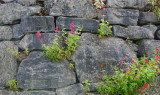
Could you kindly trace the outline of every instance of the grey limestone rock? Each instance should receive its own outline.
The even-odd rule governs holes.
[[[98,74],[101,74],[101,69],[100,64],[103,64],[103,67],[105,71],[105,74],[113,74],[114,72],[114,67],[115,65],[120,68],[126,67],[125,66],[120,66],[120,61],[125,61],[125,60],[131,61],[133,58],[133,54],[134,54],[133,50],[129,48],[129,47],[122,39],[118,38],[111,37],[111,38],[98,39],[98,37],[96,37],[96,35],[88,33],[82,33],[81,37],[80,37],[78,45],[76,50],[73,54],[72,59],[74,63],[75,61],[75,66],[77,74],[77,76],[80,82],[83,83],[87,79],[89,79],[89,82],[93,82],[93,83],[97,82],[100,78],[99,79]],[[125,58],[125,54],[128,54],[128,58],[126,59]]]
[[[138,47],[138,54],[141,56],[145,55],[144,54],[148,57],[152,57],[152,55],[156,49],[157,48],[159,48],[160,46],[160,40],[149,40],[145,39],[141,41],[140,40]]]
[[[17,75],[17,79],[18,87],[24,89],[32,89],[30,88],[37,89],[51,89],[63,87],[76,83],[76,80],[74,71],[69,69],[69,62],[66,60],[61,60],[58,62],[49,62],[48,58],[44,57],[40,52],[32,52],[31,54],[30,52],[29,58],[22,61],[19,67],[18,73]]]
[[[17,3],[24,5],[28,5],[27,6],[36,4],[36,0],[17,0]]]
[[[55,33],[41,33],[41,35],[40,39],[36,37],[38,36],[35,34],[29,34],[25,35],[21,41],[20,42],[20,48],[23,49],[28,48],[30,50],[43,50],[42,45],[42,43],[48,46],[48,45],[52,45],[53,41],[56,37],[57,34]],[[41,43],[41,37],[43,39]]]
[[[149,29],[151,32],[152,30],[152,32],[154,36],[157,29],[157,26],[153,25],[144,25],[141,27]]]
[[[56,90],[56,95],[76,95],[83,92],[83,85],[81,84],[75,84],[67,87],[61,88]]]
[[[137,25],[138,17],[139,19],[139,10],[131,9],[123,9],[109,8],[105,8],[107,9],[100,11],[98,16],[100,17],[98,18],[103,18],[108,21],[110,24],[114,24],[127,25]],[[101,13],[102,14],[103,12],[104,17],[102,17]]]
[[[74,16],[86,18],[93,18],[97,17],[97,13],[96,13],[93,5],[91,1],[92,0],[46,0],[44,3],[45,7],[49,13],[49,15],[56,16]]]
[[[11,2],[16,0],[1,0],[6,3]]]
[[[160,19],[159,21],[155,13],[153,12],[140,12],[139,21],[140,24],[155,23],[154,24],[160,23]]]
[[[46,17],[38,16],[30,16],[32,17],[23,18],[21,21],[20,25],[21,29],[24,33],[27,33],[30,32],[28,33],[32,32],[30,33],[35,32],[45,32],[54,31],[55,28],[54,17],[50,16],[44,16]]]
[[[18,47],[16,45],[15,46],[13,42],[9,41],[4,41],[0,42],[0,87],[9,86],[9,84],[7,84],[8,81],[12,79],[13,79],[17,78],[14,76],[16,76],[18,67],[17,62],[15,58],[8,49],[9,48],[14,51],[18,51]]]
[[[73,29],[75,30],[79,28],[77,27],[83,28],[82,31],[94,32],[98,32],[97,31],[99,27],[99,22],[95,20],[91,19],[80,18],[76,18],[62,17],[58,17],[56,21],[56,24],[60,30],[61,29],[66,28],[66,30],[70,30],[70,23],[73,22],[74,24],[74,28]]]
[[[0,26],[0,40],[8,40],[12,39],[13,34],[12,33],[12,28],[9,26]]]
[[[55,95],[55,92],[51,91],[24,91],[22,92],[14,91],[0,90],[0,95]]]
[[[24,35],[23,31],[22,33],[23,29],[22,31],[20,24],[16,24],[18,25],[14,25],[13,28],[13,38],[15,39],[19,39],[23,37]]]
[[[107,1],[106,5],[107,3],[107,6],[115,8],[133,8],[140,9],[144,9],[146,5],[151,1],[149,0],[105,0]]]
[[[160,40],[160,29],[156,31],[156,37],[159,41]]]
[[[8,24],[12,24],[19,23],[18,19],[19,20],[21,20],[19,19],[24,18],[31,15],[38,14],[29,8],[25,6],[23,6],[17,3],[7,3],[5,4],[1,4],[0,9],[1,9],[0,12],[0,25]]]
[[[113,28],[113,32],[114,36],[119,37],[132,39],[131,40],[147,39],[153,39],[154,37],[154,35],[152,31],[146,28],[145,28],[138,26],[129,26],[126,28],[118,25],[114,25]]]

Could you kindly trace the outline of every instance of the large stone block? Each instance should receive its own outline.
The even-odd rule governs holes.
[[[30,9],[29,7],[23,6],[17,3],[7,3],[5,4],[1,4],[0,9],[1,9],[0,12],[0,25],[8,24],[12,24],[19,23],[19,22],[16,21],[19,20],[22,18],[35,14],[39,13],[41,11],[37,11],[36,12]]]
[[[45,32],[54,31],[55,28],[54,17],[50,16],[44,16],[46,17],[38,16],[33,16],[31,17],[23,18],[21,21],[20,25],[21,27],[21,31],[26,32],[24,33],[33,32],[42,32],[40,31]]]
[[[48,13],[49,11],[49,15],[56,16],[74,16],[88,18],[93,18],[97,17],[97,13],[96,13],[93,5],[91,1],[92,0],[46,0],[44,3],[45,7],[47,10]]]
[[[75,84],[67,87],[61,88],[56,90],[56,95],[76,95],[83,92],[83,85],[81,84]]]
[[[99,22],[95,20],[91,19],[80,18],[76,18],[62,17],[58,17],[56,21],[56,24],[59,28],[60,29],[66,28],[66,30],[70,30],[70,23],[73,22],[74,24],[74,29],[73,27],[74,30],[78,29],[79,26],[80,28],[83,27],[82,31],[94,32],[98,32],[97,31],[99,27]]]
[[[63,87],[76,83],[76,81],[75,74],[73,70],[69,69],[69,62],[66,60],[61,60],[58,62],[49,62],[49,59],[44,57],[40,52],[32,52],[31,54],[30,52],[29,58],[22,61],[19,67],[18,73],[17,76],[18,87],[24,89],[32,89],[30,88],[37,89],[51,89]]]
[[[12,33],[12,28],[9,26],[0,26],[0,40],[8,40],[12,39],[13,34]]]
[[[14,91],[0,90],[0,95],[55,95],[55,92],[51,91],[24,91],[22,92]]]
[[[133,8],[140,9],[144,9],[147,4],[148,4],[150,0],[105,0],[107,1],[106,5],[107,3],[107,6],[114,8]]]
[[[156,32],[155,34],[157,39],[160,40],[160,27]]]
[[[113,28],[113,32],[114,36],[119,37],[132,39],[131,40],[147,39],[153,39],[154,37],[154,35],[152,31],[146,28],[145,28],[138,26],[129,26],[126,28],[118,25],[114,25]]]
[[[24,35],[23,31],[22,33],[23,29],[22,31],[20,24],[16,24],[18,25],[14,25],[13,28],[13,38],[15,39],[19,39],[23,37]]]
[[[30,50],[43,50],[42,45],[42,43],[46,45],[52,45],[54,40],[55,39],[57,34],[55,33],[41,33],[41,36],[40,40],[38,39],[36,34],[33,34],[25,35],[21,41],[20,42],[20,47],[21,49],[25,49],[28,48]],[[41,39],[41,38],[43,38],[42,42]]]
[[[155,23],[154,24],[160,23],[160,19],[159,21],[155,13],[153,12],[140,12],[139,21],[140,24]]]
[[[149,40],[145,39],[139,42],[138,53],[140,56],[146,55],[146,57],[152,57],[152,55],[156,49],[156,48],[160,47],[160,40]]]
[[[13,44],[15,43],[8,41],[4,41],[0,42],[0,85],[1,87],[8,86],[10,85],[6,83],[8,82],[8,81],[12,79],[15,79],[15,75],[16,77],[18,67],[17,62],[15,58],[8,49],[9,48],[14,51],[18,51],[18,47]],[[8,48],[6,47],[8,44]]]
[[[111,37],[111,38],[98,39],[98,38],[96,35],[88,33],[83,33],[80,38],[79,41],[76,51],[73,54],[72,59],[74,63],[75,61],[75,66],[77,74],[77,76],[80,82],[82,83],[87,79],[89,79],[89,82],[96,82],[100,79],[97,74],[101,74],[101,69],[100,64],[103,64],[103,67],[105,71],[105,74],[113,74],[114,72],[114,66],[117,65],[117,67],[122,68],[126,67],[124,66],[120,66],[120,61],[126,61],[124,60],[130,61],[134,58],[133,57],[134,52],[129,47],[122,39],[116,38]],[[128,54],[128,58],[126,60],[125,58],[125,54]]]
[[[106,9],[101,11],[100,13],[99,11],[99,18],[103,18],[101,14],[103,13],[104,17],[104,19],[108,21],[109,22],[111,23],[109,24],[113,24],[128,25],[137,25],[137,23],[139,15],[139,11],[134,9],[122,9],[110,8],[106,8]]]

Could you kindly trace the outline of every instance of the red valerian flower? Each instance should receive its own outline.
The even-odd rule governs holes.
[[[138,74],[134,74],[134,77],[138,76],[136,75]]]
[[[158,67],[154,68],[157,69],[158,69]]]
[[[126,68],[126,71],[129,72],[129,68]]]
[[[103,64],[100,64],[101,67],[103,67]]]
[[[140,67],[140,65],[137,66]]]
[[[101,74],[97,74],[99,75],[97,76],[101,78]]]
[[[128,56],[126,53],[125,55],[126,59]]]
[[[55,29],[55,33],[59,32],[58,31],[58,26],[56,26]]]
[[[119,65],[123,65],[123,61],[120,61],[121,64]]]
[[[132,65],[134,62],[134,60],[132,60]]]
[[[145,91],[141,90],[141,94],[142,93]]]
[[[43,38],[40,39],[43,40]]]
[[[153,65],[157,65],[157,62],[154,62]]]
[[[72,21],[70,24],[70,30],[73,31],[75,30],[73,29],[74,27],[74,23]]]
[[[138,92],[137,88],[135,91],[136,92]]]
[[[159,48],[156,48],[156,51],[159,51]]]
[[[148,83],[144,83],[143,87],[148,88]]]
[[[157,74],[158,74],[158,72],[154,72]]]
[[[4,45],[7,47],[8,47],[8,45]]]
[[[148,63],[148,59],[145,59],[145,63]]]
[[[41,33],[39,32],[37,32],[37,38],[41,37]]]
[[[127,81],[127,79],[124,80]]]

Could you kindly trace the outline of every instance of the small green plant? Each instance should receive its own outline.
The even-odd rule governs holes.
[[[112,35],[112,31],[111,30],[112,26],[108,24],[110,23],[108,21],[104,21],[104,19],[101,19],[101,23],[99,24],[98,35],[99,39],[100,38],[106,35],[107,36],[111,36]]]
[[[58,61],[63,58],[68,58],[70,57],[72,52],[75,51],[76,47],[77,47],[77,43],[79,38],[80,33],[82,29],[83,28],[78,27],[78,29],[76,29],[75,33],[73,28],[74,26],[74,24],[72,23],[70,24],[70,28],[72,32],[71,34],[69,31],[68,35],[64,27],[62,30],[63,33],[62,36],[60,36],[56,35],[56,37],[53,42],[52,46],[47,46],[44,44],[42,44],[42,47],[44,48],[44,52],[43,50],[42,54],[48,57],[50,61]],[[64,47],[60,47],[58,43],[58,40],[64,44]],[[56,27],[56,32],[55,30],[56,34],[58,31],[58,27]],[[39,32],[38,35],[40,35]]]
[[[159,65],[160,63],[160,56],[158,54],[159,49],[157,47],[156,51],[157,50],[154,55],[154,58],[151,58],[149,61],[145,56],[138,60],[137,58],[137,61],[133,60],[132,61],[132,65],[131,65],[124,70],[118,70],[116,66],[115,69],[115,74],[113,75],[104,75],[104,77],[102,79],[104,81],[101,81],[99,86],[97,86],[98,92],[102,95],[106,94],[123,95],[138,95],[144,92],[144,89],[147,89],[149,86],[148,82],[150,82],[154,81],[155,77],[159,75],[157,74],[160,73]],[[123,61],[121,61],[121,66],[123,66]],[[100,77],[101,78],[101,75],[97,75]],[[127,56],[126,54],[125,56]],[[126,64],[128,64],[127,62]]]
[[[86,79],[85,81],[85,85],[83,89],[83,90],[85,93],[90,91],[89,87],[87,87],[91,84],[87,82],[90,80]]]
[[[17,51],[19,50],[13,50],[9,48],[8,49],[11,53],[11,55],[15,56],[18,60],[19,57],[20,52]]]
[[[153,11],[157,16],[158,19],[160,19],[160,0],[150,0],[150,2],[152,6]]]
[[[7,82],[9,84],[10,88],[10,89],[14,89],[17,90],[18,88],[17,83],[16,85],[17,81],[14,79],[12,79]]]
[[[73,69],[74,68],[74,64],[72,63],[70,63],[69,68],[69,69]]]
[[[27,48],[22,52],[24,52],[27,57],[29,54],[29,49]]]

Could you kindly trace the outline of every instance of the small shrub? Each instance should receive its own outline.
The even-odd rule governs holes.
[[[86,79],[85,81],[85,85],[83,89],[83,90],[85,93],[90,91],[89,87],[87,87],[91,84],[87,82],[90,80]]]
[[[99,24],[98,35],[99,39],[100,38],[106,35],[107,36],[111,36],[112,35],[112,31],[111,30],[112,26],[108,24],[110,23],[108,21],[104,21],[104,19],[101,19],[101,23]]]

